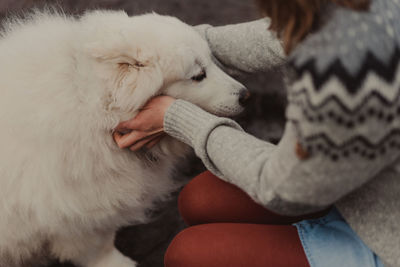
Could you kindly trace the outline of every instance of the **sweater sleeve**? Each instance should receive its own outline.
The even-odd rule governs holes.
[[[200,25],[196,27],[198,31],[208,42],[216,61],[226,70],[231,73],[240,72],[248,73],[263,72],[284,64],[286,58],[281,41],[276,37],[274,33],[268,30],[270,23],[269,18],[264,18],[259,20],[243,23],[223,26],[213,27],[209,25]]]
[[[208,169],[221,178],[238,186],[250,195],[257,202],[278,213],[290,215],[298,215],[320,210],[335,202],[345,195],[361,186],[372,178],[386,166],[392,162],[397,154],[389,153],[384,157],[376,158],[374,160],[358,159],[359,155],[354,155],[358,160],[352,159],[352,154],[339,159],[328,153],[314,153],[301,150],[301,139],[298,134],[298,123],[288,120],[283,137],[278,145],[274,145],[256,138],[244,132],[232,121],[212,115],[192,104],[178,99],[167,112],[165,119],[165,129],[168,134],[194,147],[196,153],[203,161]],[[290,109],[297,109],[293,105]]]

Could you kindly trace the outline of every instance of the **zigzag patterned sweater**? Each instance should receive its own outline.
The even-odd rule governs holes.
[[[322,10],[320,27],[310,35],[288,56],[287,88],[288,94],[287,121],[283,137],[277,146],[248,135],[232,120],[216,117],[185,101],[177,100],[166,113],[164,125],[167,133],[192,146],[208,168],[219,177],[240,187],[254,199],[269,209],[282,214],[295,215],[320,210],[334,203],[348,223],[371,249],[380,256],[387,266],[400,266],[400,99],[400,71],[399,67],[400,51],[400,0],[373,0],[369,12],[355,12],[329,4]],[[248,23],[207,29],[206,35],[214,54],[221,62],[229,67],[249,72],[268,69],[284,60],[280,44],[267,29],[268,20]]]

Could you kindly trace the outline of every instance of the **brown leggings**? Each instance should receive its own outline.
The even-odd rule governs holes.
[[[327,212],[298,217],[290,217],[278,215],[269,211],[257,204],[246,194],[238,188],[217,178],[209,172],[205,172],[195,178],[184,188],[180,194],[178,203],[180,212],[186,223],[190,226],[178,234],[171,243],[165,255],[165,267],[281,267],[309,267],[308,262],[303,250],[296,228],[290,224],[304,219],[320,217]]]

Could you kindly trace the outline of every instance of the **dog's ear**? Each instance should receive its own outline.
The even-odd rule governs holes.
[[[109,72],[105,75],[109,75],[111,86],[108,93],[107,109],[119,109],[125,112],[134,112],[141,108],[148,100],[159,92],[163,84],[163,75],[159,66],[157,57],[153,53],[142,48],[136,47],[131,44],[130,45],[125,42],[118,42],[99,43],[93,43],[86,46],[90,55],[98,61],[104,62]]]
[[[147,30],[142,25],[135,22],[124,12],[118,11],[92,11],[87,13],[81,18],[83,31],[88,33],[87,43],[82,44],[86,55],[92,60],[94,60],[94,68],[95,74],[102,80],[105,89],[104,96],[105,108],[109,110],[120,110],[123,112],[130,112],[135,111],[140,108],[153,96],[157,94],[163,83],[163,77],[160,67],[159,60],[156,53],[152,39],[146,38],[148,34]]]
[[[124,63],[137,66],[137,67],[146,65],[146,61],[151,60],[151,53],[147,53],[142,49],[147,47],[149,45],[144,43],[143,38],[144,32],[132,22],[130,17],[123,11],[108,11],[100,10],[96,11],[90,11],[84,14],[81,19],[85,29],[91,37],[90,41],[84,44],[84,48],[89,55],[99,61],[114,63]]]
[[[138,68],[145,67],[149,64],[152,59],[151,54],[147,53],[140,48],[136,48],[131,45],[124,43],[120,43],[116,42],[109,42],[105,43],[101,42],[96,42],[90,43],[86,45],[86,49],[91,56],[95,59],[99,61],[107,62],[117,64],[124,64],[136,67]]]

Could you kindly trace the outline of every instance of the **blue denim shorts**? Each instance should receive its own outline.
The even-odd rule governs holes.
[[[382,262],[376,254],[368,248],[346,222],[337,210],[334,208],[325,216],[317,219],[307,220],[294,224],[297,228],[299,236],[309,263],[311,267],[383,267]]]

